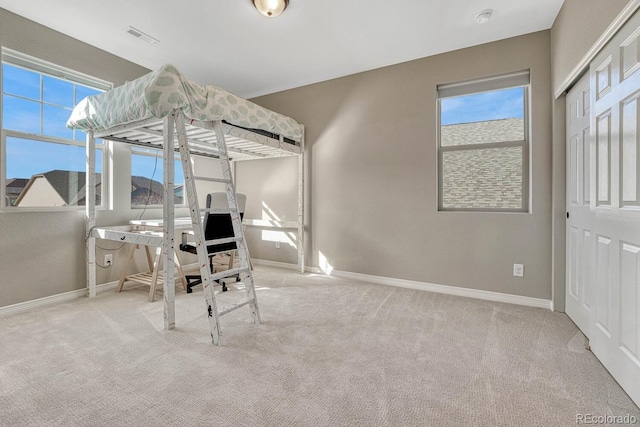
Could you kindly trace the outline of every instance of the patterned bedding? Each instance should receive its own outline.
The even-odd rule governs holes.
[[[181,109],[187,118],[204,121],[223,120],[231,124],[245,128],[258,129],[279,135],[300,142],[302,134],[299,124],[293,119],[266,109],[215,86],[198,84],[188,80],[173,65],[165,65],[160,69],[104,93],[86,98],[75,107],[66,127],[84,130],[102,131],[116,126],[150,118],[164,118],[174,109]]]

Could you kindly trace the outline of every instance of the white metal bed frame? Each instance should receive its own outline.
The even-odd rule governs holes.
[[[232,161],[290,156],[298,156],[297,221],[280,221],[246,220],[248,226],[297,229],[297,240],[298,266],[300,272],[304,274],[304,125],[299,125],[303,135],[299,143],[279,135],[242,128],[225,122],[184,119],[184,115],[177,111],[162,119],[154,118],[141,120],[98,131],[87,131],[86,155],[87,159],[86,212],[86,233],[87,283],[89,297],[96,296],[96,238],[153,246],[162,246],[163,263],[164,315],[165,330],[175,328],[174,276],[174,152],[178,150],[178,143],[175,136],[175,120],[184,120],[190,152],[195,155],[214,156],[216,151],[214,124],[220,124],[224,132],[224,138]],[[95,184],[95,142],[98,138],[136,145],[163,149],[164,182],[163,213],[163,232],[138,232],[128,226],[104,227],[96,227]]]

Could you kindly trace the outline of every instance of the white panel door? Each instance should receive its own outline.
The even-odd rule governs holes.
[[[590,184],[591,156],[590,145],[590,115],[591,111],[590,76],[587,72],[566,96],[567,155],[566,175],[567,201],[566,253],[566,312],[587,337],[590,335],[590,317],[594,299],[593,288],[593,236],[591,232],[592,223],[590,204],[591,193]]]
[[[591,96],[590,205],[590,232],[593,239],[593,284],[595,303],[590,313],[590,344],[594,353],[635,402],[640,405],[640,190],[638,171],[640,167],[639,145],[640,137],[640,14],[636,13],[594,60],[590,66]]]

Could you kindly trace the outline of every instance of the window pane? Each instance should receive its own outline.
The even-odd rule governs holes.
[[[3,116],[2,125],[4,129],[7,129],[35,134],[41,134],[40,123],[40,103],[19,98],[7,95],[3,95]]]
[[[74,129],[74,138],[76,141],[85,142],[86,142],[86,138],[87,134],[84,132],[80,130],[76,129],[75,131]]]
[[[43,78],[43,102],[50,103],[71,108],[74,106],[74,83],[69,82],[45,75]]]
[[[91,96],[96,95],[103,92],[96,89],[95,89],[80,85],[76,85],[76,97],[75,104],[79,103],[81,100],[88,96]]]
[[[525,139],[524,116],[524,88],[514,88],[455,97],[441,99],[441,147],[458,145],[503,142],[510,141],[521,141]]]
[[[2,74],[3,82],[3,92],[38,100],[40,99],[40,74],[35,72],[26,70],[18,67],[7,64],[3,64]]]
[[[43,105],[43,135],[51,136],[60,138],[73,139],[73,130],[67,128],[66,123],[71,114],[70,110],[58,107],[47,105]]]
[[[25,182],[24,189],[12,190],[13,192],[24,193],[14,201],[16,206],[66,206],[85,205],[84,192],[86,155],[84,147],[66,145],[11,137],[7,137],[6,145],[7,159],[7,184],[10,185],[14,178],[18,178]],[[102,150],[96,150],[96,172],[102,172]],[[96,194],[96,203],[100,204],[100,193]],[[97,175],[96,180],[99,185],[101,176]],[[100,188],[97,184],[98,193]]]
[[[153,153],[153,155],[132,154],[132,170],[131,203],[134,206],[151,205],[162,205],[164,187],[163,184],[163,162],[162,153],[157,150],[144,150],[136,149],[137,151]],[[184,181],[182,167],[180,160],[175,160],[174,167],[175,204],[184,204],[181,187]]]
[[[498,209],[523,209],[523,147],[508,147],[506,148],[478,149],[454,151],[446,151],[442,153],[442,207],[446,209],[459,208]]]
[[[3,130],[12,130],[16,136],[7,137],[5,143],[6,159],[2,159],[6,165],[5,174],[7,197],[0,205],[35,206],[71,206],[84,204],[86,155],[84,145],[72,145],[74,139],[85,141],[85,133],[65,128],[77,95],[84,96],[102,91],[74,83],[74,77],[70,74],[70,81],[8,63],[2,63],[2,122]],[[101,174],[103,167],[103,144],[97,139],[96,150],[97,193],[102,193]],[[101,196],[97,194],[96,203],[101,205]],[[11,55],[3,56],[3,60],[11,60]],[[39,135],[37,140],[32,140],[30,135]],[[56,67],[45,66],[55,73]],[[35,67],[43,66],[34,60]],[[83,76],[83,81],[88,82]]]

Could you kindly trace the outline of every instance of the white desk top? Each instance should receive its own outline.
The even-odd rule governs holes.
[[[260,220],[256,219],[245,219],[242,221],[243,225],[271,228],[281,228],[294,229],[298,226],[297,222],[293,221]],[[147,227],[150,229],[155,228],[162,228],[163,224],[163,219],[146,219],[144,220],[130,220],[129,224],[134,226]],[[178,230],[191,229],[192,225],[191,218],[187,217],[174,218],[174,229]]]
[[[163,219],[147,219],[143,220],[130,220],[129,223],[131,225],[154,228],[161,228],[163,225]],[[174,218],[174,229],[188,229],[192,228],[191,218],[186,217]]]

